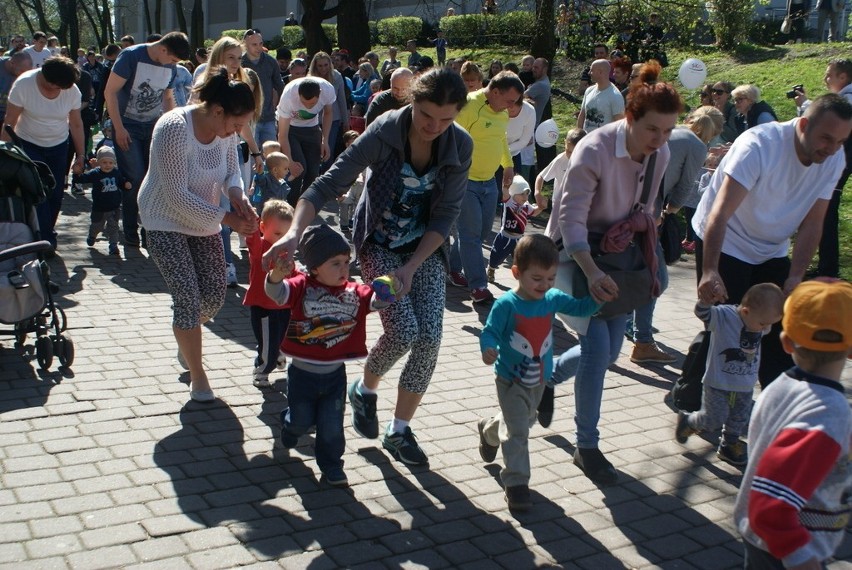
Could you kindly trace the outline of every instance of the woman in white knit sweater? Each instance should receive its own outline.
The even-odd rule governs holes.
[[[207,402],[215,399],[202,363],[201,324],[214,316],[223,304],[226,290],[224,252],[219,232],[222,222],[243,234],[250,234],[257,229],[256,214],[244,193],[235,147],[237,134],[252,118],[256,107],[255,98],[248,84],[230,79],[223,67],[218,73],[211,73],[198,89],[200,104],[177,108],[163,115],[157,123],[153,134],[150,167],[139,191],[139,211],[148,236],[148,251],[162,274],[173,300],[173,329],[179,347],[178,360],[190,373],[192,400]],[[233,212],[220,207],[220,197],[224,192],[230,200]]]

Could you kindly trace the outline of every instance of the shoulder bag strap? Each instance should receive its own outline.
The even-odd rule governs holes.
[[[646,208],[652,184],[655,165],[657,154],[656,150],[649,158],[647,167],[646,167],[644,176],[643,189],[639,202],[634,206],[634,210],[639,209],[643,210]]]

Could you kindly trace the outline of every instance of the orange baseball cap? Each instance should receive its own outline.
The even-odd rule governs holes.
[[[785,302],[782,322],[784,331],[795,344],[804,348],[825,352],[836,352],[849,350],[852,346],[852,284],[846,281],[829,279],[818,279],[804,282],[797,286]],[[840,335],[840,340],[830,342],[816,338],[819,331],[829,331]]]

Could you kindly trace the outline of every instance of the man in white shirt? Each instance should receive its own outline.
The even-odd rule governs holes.
[[[852,129],[852,105],[840,95],[829,94],[816,99],[803,116],[784,123],[772,122],[752,128],[739,136],[716,170],[691,222],[697,235],[696,262],[699,283],[697,296],[705,303],[724,302],[738,304],[748,287],[758,283],[770,282],[782,287],[787,295],[801,282],[819,242],[824,218],[835,184],[844,168],[845,158],[841,150]],[[763,338],[759,380],[764,387],[793,363],[779,342],[780,324]],[[796,237],[791,260],[787,255],[793,233]]]
[[[24,51],[29,54],[33,64],[33,68],[40,68],[47,59],[53,55],[47,47],[48,40],[46,34],[40,31],[38,31],[33,34],[33,45],[27,47]]]
[[[619,120],[624,117],[624,99],[619,92],[610,81],[611,64],[605,59],[598,59],[593,62],[590,69],[590,76],[594,84],[587,88],[584,95],[580,112],[578,117],[577,126],[588,133],[606,124]]]

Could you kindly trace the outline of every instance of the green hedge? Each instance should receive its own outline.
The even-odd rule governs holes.
[[[486,16],[478,14],[441,17],[440,26],[451,45],[455,47],[469,47],[487,45],[528,46],[534,34],[535,24],[535,13],[526,11],[516,11]]]
[[[228,36],[238,40],[238,41],[242,41],[244,32],[247,30],[243,29],[232,29],[228,30],[224,30],[220,36]]]
[[[386,45],[396,45],[403,49],[408,40],[415,39],[421,35],[421,31],[423,27],[423,20],[418,17],[410,17],[396,16],[398,17],[385,18],[377,23],[377,27],[379,43]]]
[[[304,32],[301,26],[283,26],[280,31],[281,40],[283,45],[291,49],[296,48],[301,48],[305,47],[305,41]]]

